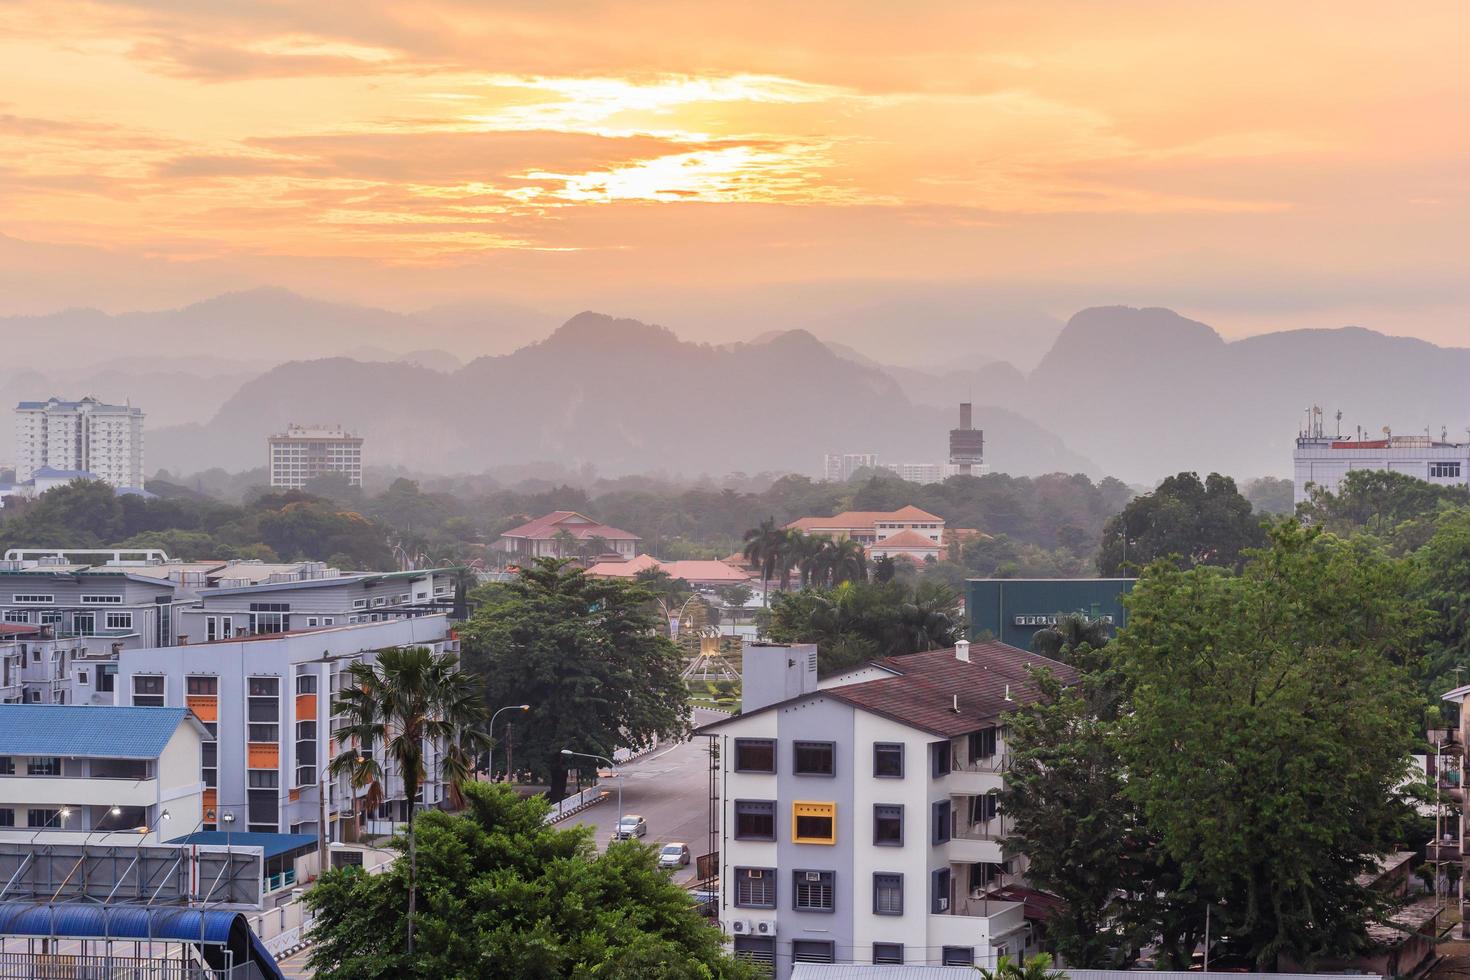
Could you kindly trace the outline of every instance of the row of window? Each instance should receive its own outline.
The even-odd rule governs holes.
[[[835,871],[798,869],[792,872],[791,907],[793,911],[828,913],[835,911]],[[778,870],[771,868],[736,867],[734,871],[734,907],[756,909],[775,909],[779,907]],[[875,872],[871,880],[871,906],[873,914],[883,916],[902,916],[905,908],[905,875],[897,872]],[[943,868],[931,872],[929,911],[940,915],[950,910],[951,869]]]
[[[794,843],[834,844],[836,840],[836,804],[825,802],[793,802],[792,839]],[[733,819],[735,840],[776,841],[776,801],[735,800]],[[905,807],[901,804],[874,804],[873,809],[873,845],[900,847],[904,844]],[[930,844],[943,844],[952,838],[953,803],[946,799],[931,804],[931,825]],[[999,812],[999,798],[996,792],[969,797],[967,817],[970,825],[984,824],[996,818]]]
[[[44,808],[28,808],[27,813],[27,820],[26,827],[31,828],[62,827],[60,809]],[[16,809],[9,807],[0,807],[0,828],[15,828],[19,826],[16,821]]]
[[[85,605],[97,604],[102,605],[109,604],[120,605],[124,601],[121,594],[81,594],[78,599],[79,603]],[[12,594],[12,602],[19,604],[38,604],[49,605],[55,603],[55,594],[27,593]]]
[[[134,621],[132,612],[106,612],[103,617],[103,628],[107,630],[132,630]],[[96,630],[96,616],[92,613],[73,613],[73,632],[84,635],[91,635]],[[3,612],[3,622],[15,624],[32,624],[32,613],[28,610],[9,609]],[[63,614],[59,612],[40,612],[35,621],[39,625],[49,625],[58,626],[63,623]]]
[[[27,757],[25,775],[34,776],[61,776],[63,771],[60,757]],[[0,758],[0,776],[10,776],[17,775],[17,767],[14,757],[4,756]]]
[[[792,744],[792,764],[795,775],[834,776],[836,771],[836,746],[835,742],[794,740]],[[773,774],[777,772],[777,743],[775,739],[751,738],[736,738],[734,742],[734,771],[744,773]],[[905,774],[904,743],[875,742],[872,751],[872,775],[876,778],[903,778]],[[998,750],[998,729],[991,727],[971,733],[968,738],[968,748],[971,760],[993,759]],[[949,774],[953,767],[953,746],[947,741],[930,743],[931,775],[937,778]]]

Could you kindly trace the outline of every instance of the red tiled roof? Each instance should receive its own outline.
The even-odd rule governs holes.
[[[906,529],[879,540],[869,546],[869,550],[898,549],[904,549],[927,550],[937,552],[943,548],[940,544],[916,531]]]
[[[504,532],[501,537],[529,538],[538,540],[554,538],[563,529],[580,540],[596,537],[612,540],[640,540],[639,536],[623,530],[599,523],[577,512],[569,511],[555,511]],[[578,522],[566,523],[569,518],[580,518]]]
[[[899,676],[828,688],[821,692],[857,707],[931,732],[942,737],[953,737],[970,732],[1036,698],[1038,692],[1027,667],[1046,666],[1064,683],[1073,683],[1078,678],[1074,668],[996,641],[971,644],[969,662],[958,660],[952,648],[883,659],[881,665],[901,672]],[[957,697],[959,712],[954,710]]]
[[[1066,911],[1067,903],[1059,897],[1035,889],[1014,885],[1006,885],[990,894],[1000,900],[1023,903],[1023,917],[1034,921],[1043,922]]]
[[[15,636],[24,635],[31,635],[40,632],[41,627],[35,625],[4,623],[0,623],[0,636],[11,635]]]
[[[789,523],[785,527],[807,531],[814,530],[870,529],[878,522],[942,523],[942,519],[910,504],[895,511],[885,512],[847,511],[830,517],[803,517]]]
[[[634,578],[639,572],[649,569],[660,569],[675,579],[682,579],[688,582],[730,584],[746,582],[750,577],[748,573],[719,560],[679,560],[663,562],[645,554],[626,562],[602,562],[589,567],[587,575],[603,577]]]

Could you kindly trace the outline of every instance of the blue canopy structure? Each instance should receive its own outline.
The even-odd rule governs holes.
[[[285,980],[277,964],[250,928],[246,917],[238,911],[146,906],[67,903],[50,905],[12,902],[0,903],[0,936],[21,936],[93,940],[175,942],[200,944],[202,954],[211,965],[222,966],[225,959],[216,947],[226,947],[233,953],[232,964],[255,963],[267,980]]]

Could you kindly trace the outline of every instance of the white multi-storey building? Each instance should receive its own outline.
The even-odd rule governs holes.
[[[15,410],[16,430],[17,483],[31,480],[39,470],[89,474],[118,488],[143,488],[144,464],[143,410],[129,405],[109,405],[89,396],[73,403],[53,398],[43,402],[20,402]]]
[[[1387,434],[1382,439],[1338,438],[1323,435],[1319,432],[1299,435],[1294,450],[1294,504],[1308,500],[1313,486],[1335,493],[1348,473],[1354,470],[1376,470],[1400,473],[1438,485],[1464,487],[1470,484],[1470,443],[1457,443],[1424,435],[1394,436]]]
[[[1066,682],[1076,678],[1071,668],[999,643],[962,643],[953,649],[893,657],[818,683],[815,648],[752,644],[745,648],[743,714],[700,729],[715,740],[721,772],[719,837],[720,920],[738,955],[771,964],[781,979],[799,962],[994,966],[1000,955],[1023,956],[1036,946],[1026,900],[1037,894],[1021,887],[1023,867],[1002,851],[1008,822],[997,806],[1008,758],[1002,716],[1037,696],[1028,667],[1045,665]]]
[[[293,424],[284,432],[268,436],[270,485],[277,488],[299,489],[311,480],[329,473],[338,473],[347,477],[351,486],[362,486],[362,454],[363,438],[349,433],[340,427],[308,427]]]

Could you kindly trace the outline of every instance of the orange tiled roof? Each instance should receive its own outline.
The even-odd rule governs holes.
[[[913,550],[918,549],[938,551],[942,548],[940,544],[925,536],[915,531],[906,529],[877,541],[870,546],[870,550],[900,549]]]
[[[878,522],[942,523],[942,519],[910,504],[895,511],[886,512],[876,511],[846,511],[830,517],[802,517],[790,523],[785,527],[803,530],[844,529],[870,529]]]

